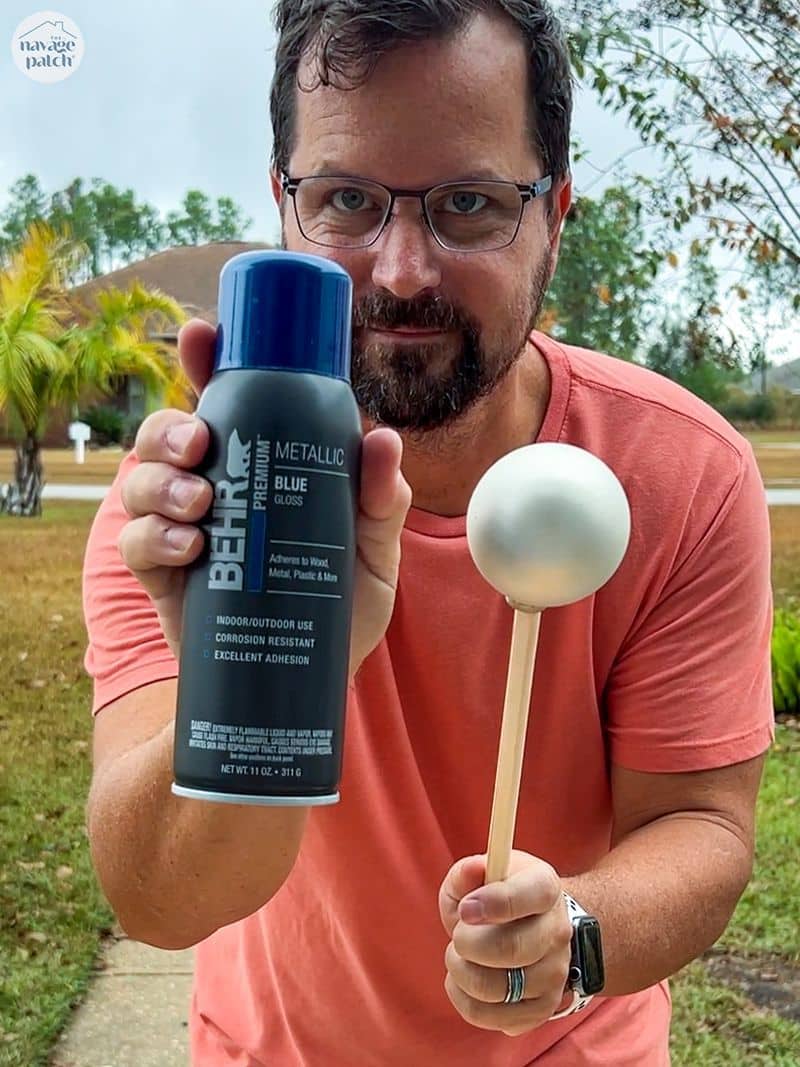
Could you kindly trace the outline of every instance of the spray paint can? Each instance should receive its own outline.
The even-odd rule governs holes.
[[[352,283],[346,272],[334,262],[314,256],[267,250],[236,256],[225,265],[220,276],[219,319],[214,371],[196,410],[210,428],[210,447],[198,472],[214,486],[214,502],[202,524],[206,535],[204,553],[187,569],[175,732],[173,794],[218,802],[281,805],[320,805],[338,802],[344,737],[362,433],[358,409],[350,385]]]

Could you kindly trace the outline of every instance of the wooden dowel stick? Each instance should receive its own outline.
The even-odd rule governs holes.
[[[504,880],[508,877],[516,821],[530,700],[541,617],[541,612],[515,609],[502,724],[488,845],[486,883]]]

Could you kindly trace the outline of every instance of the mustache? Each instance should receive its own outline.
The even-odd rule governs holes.
[[[424,296],[408,301],[395,298],[386,294],[374,293],[358,302],[354,307],[353,320],[354,327],[370,327],[376,329],[389,329],[406,328],[410,329],[467,330],[472,326],[467,316],[441,296]]]

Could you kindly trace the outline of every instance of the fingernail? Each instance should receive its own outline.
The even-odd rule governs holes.
[[[167,433],[167,439],[170,449],[178,455],[182,455],[185,451],[194,434],[195,428],[195,422],[192,420],[178,425],[170,429]]]
[[[183,508],[189,507],[196,499],[198,495],[199,489],[198,485],[193,481],[186,479],[179,479],[172,482],[169,490],[172,501],[180,507]]]
[[[188,548],[194,537],[194,529],[186,527],[170,527],[166,532],[166,538],[168,542],[174,549],[182,551]]]
[[[459,910],[460,917],[463,921],[471,923],[477,923],[482,921],[485,917],[485,911],[483,901],[479,898],[466,898],[461,903]]]

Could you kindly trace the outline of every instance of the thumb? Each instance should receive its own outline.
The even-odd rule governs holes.
[[[180,328],[178,335],[178,354],[180,362],[198,398],[212,375],[217,333],[213,326],[201,319],[191,319]]]
[[[439,904],[440,918],[450,938],[459,920],[459,905],[464,896],[484,885],[486,869],[486,854],[463,858],[451,867],[442,884],[439,894]]]
[[[396,585],[399,562],[399,539],[412,499],[412,492],[401,471],[402,451],[402,440],[396,432],[386,427],[371,431],[364,437],[362,451],[359,530],[359,551],[368,569],[378,578],[392,587]]]

